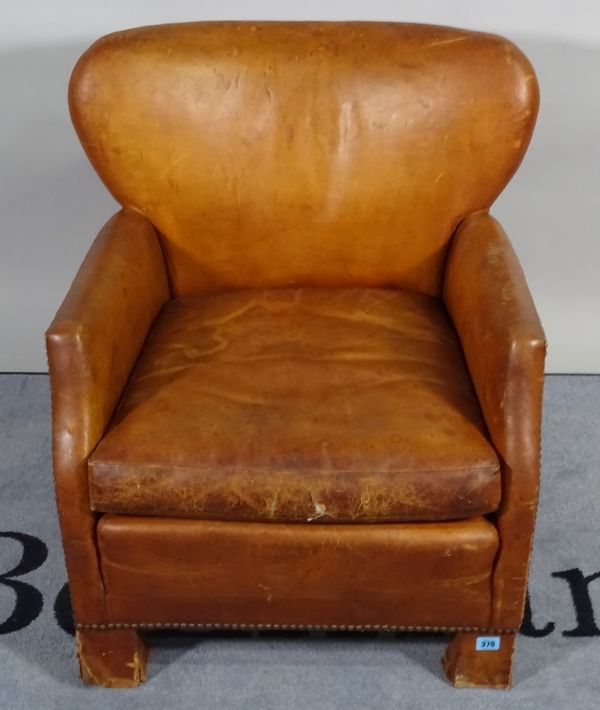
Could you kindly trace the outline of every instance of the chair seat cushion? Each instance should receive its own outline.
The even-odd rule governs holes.
[[[287,289],[210,293],[176,298],[167,303],[154,325],[110,427],[88,461],[92,509],[105,512],[231,520],[345,522],[440,521],[486,514],[498,508],[501,487],[499,460],[488,438],[456,334],[439,299],[392,289]]]

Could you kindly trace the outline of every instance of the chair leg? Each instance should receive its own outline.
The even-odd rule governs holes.
[[[443,667],[450,682],[456,687],[484,687],[501,689],[511,687],[511,672],[512,660],[516,637],[516,633],[507,633],[496,635],[465,632],[458,632],[451,638],[442,661]],[[491,638],[499,640],[499,648],[495,650],[489,650],[497,642],[486,640]]]
[[[77,631],[76,636],[78,657],[82,679],[87,684],[92,684],[115,688],[125,688],[137,686],[146,679],[146,665],[148,653],[146,645],[140,634],[135,630],[128,629],[120,630],[96,630],[86,629]]]

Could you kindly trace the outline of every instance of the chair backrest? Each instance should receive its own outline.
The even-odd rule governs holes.
[[[524,55],[507,40],[491,35],[440,27],[394,23],[316,22],[205,22],[146,27],[112,34],[97,41],[78,62],[70,83],[70,112],[85,151],[108,188],[120,203],[145,213],[159,231],[175,295],[210,289],[299,286],[385,286],[405,288],[436,295],[440,294],[447,247],[456,225],[468,214],[488,208],[515,171],[528,145],[537,113],[538,89],[533,70]]]

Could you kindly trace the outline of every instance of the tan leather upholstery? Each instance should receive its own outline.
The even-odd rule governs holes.
[[[107,587],[107,612],[112,622],[167,623],[298,626],[485,626],[489,623],[492,562],[499,542],[495,527],[483,518],[443,523],[368,525],[300,525],[165,519],[107,515],[99,522],[98,539],[103,574]],[[171,572],[176,561],[177,577]]]
[[[494,36],[444,28],[388,23],[201,23],[146,28],[114,34],[97,42],[81,59],[71,81],[70,104],[74,123],[92,163],[118,201],[143,212],[160,231],[174,295],[192,293],[202,289],[296,286],[396,286],[439,296],[449,238],[460,220],[474,211],[488,208],[519,164],[528,143],[537,110],[537,86],[530,64],[512,44]]]
[[[487,215],[481,214],[465,220],[456,234],[448,263],[444,297],[450,314],[459,333],[469,368],[491,436],[502,461],[503,495],[497,522],[503,540],[502,549],[495,567],[493,625],[518,627],[522,620],[529,562],[539,490],[542,393],[546,345],[544,333],[519,263],[507,237],[497,222]]]
[[[224,625],[431,629],[456,629],[444,666],[455,685],[507,686],[516,630],[521,622],[539,486],[540,429],[545,339],[521,269],[504,232],[486,212],[525,153],[537,112],[537,85],[530,64],[510,42],[494,36],[445,28],[387,23],[218,23],[141,28],[104,37],[86,52],[75,69],[70,88],[70,108],[82,144],[106,185],[124,207],[100,232],[46,336],[52,388],[54,466],[58,506],[75,617],[80,664],[85,681],[124,688],[143,680],[145,650],[138,631],[157,626],[192,628]],[[473,647],[475,633],[501,634],[503,651],[481,658]]]
[[[168,284],[160,247],[152,225],[139,214],[123,210],[108,222],[97,237],[46,335],[52,394],[54,476],[61,528],[75,617],[93,622],[104,621],[104,591],[98,568],[98,559],[95,541],[95,518],[90,509],[87,473],[87,458],[102,436],[138,356],[151,323],[168,295]]]
[[[495,511],[500,497],[499,461],[490,445],[456,336],[439,300],[418,294],[380,289],[281,289],[243,291],[184,297],[169,301],[157,320],[110,429],[90,458],[90,490],[93,509],[106,512],[244,520],[272,520],[336,522],[447,520]]]

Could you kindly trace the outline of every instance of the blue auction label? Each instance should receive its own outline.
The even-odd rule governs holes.
[[[480,636],[476,638],[476,651],[497,651],[500,649],[501,641],[501,637],[497,636]]]

